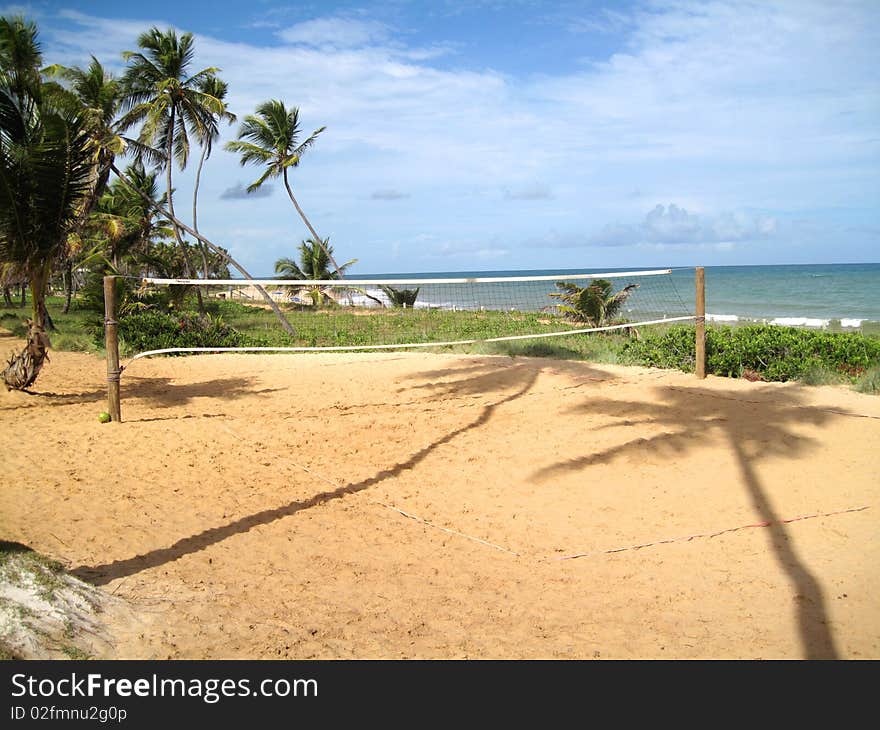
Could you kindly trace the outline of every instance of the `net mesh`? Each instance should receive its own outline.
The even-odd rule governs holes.
[[[482,342],[573,336],[596,331],[622,329],[693,319],[693,313],[680,294],[671,269],[627,272],[563,273],[537,276],[432,278],[395,277],[305,281],[291,280],[235,280],[143,279],[144,287],[192,287],[199,285],[211,311],[222,316],[225,322],[248,334],[249,341],[240,347],[172,347],[145,351],[137,356],[167,352],[247,350],[349,350],[463,345]],[[279,305],[296,333],[292,335],[282,330],[257,287],[261,288]]]

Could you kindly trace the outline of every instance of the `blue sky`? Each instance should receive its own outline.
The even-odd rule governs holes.
[[[292,175],[295,193],[320,235],[330,238],[338,260],[359,259],[352,273],[880,261],[880,2],[700,0],[548,2],[521,0],[335,2],[123,2],[47,0],[11,5],[0,2],[0,12],[24,14],[38,23],[46,63],[86,64],[90,53],[121,74],[123,50],[136,50],[136,36],[153,25],[195,33],[198,67],[217,66],[230,86],[229,108],[241,118],[270,97],[298,107],[305,131],[328,127]],[[202,232],[228,249],[255,275],[271,275],[275,259],[290,255],[308,233],[279,183],[263,196],[245,196],[242,189],[260,175],[256,168],[243,168],[220,144],[207,164],[200,194],[199,222]],[[180,213],[190,208],[192,172],[175,170],[176,205]],[[223,141],[235,138],[235,125],[223,130]]]

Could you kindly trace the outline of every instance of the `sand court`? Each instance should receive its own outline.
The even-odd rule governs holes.
[[[135,658],[880,658],[880,522],[880,399],[839,388],[695,378],[682,373],[545,359],[428,354],[218,355],[138,360],[122,374],[122,424],[99,424],[97,414],[105,408],[105,362],[93,355],[57,352],[30,394],[0,395],[5,486],[0,495],[0,533],[59,560],[80,577],[129,602],[139,618],[113,626],[116,642],[109,656]]]

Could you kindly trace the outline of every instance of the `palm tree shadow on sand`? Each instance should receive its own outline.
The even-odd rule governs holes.
[[[563,472],[583,470],[594,464],[605,463],[620,455],[655,451],[663,455],[679,455],[699,449],[707,434],[713,431],[721,434],[727,442],[739,467],[742,483],[754,507],[768,525],[770,543],[777,561],[794,587],[797,597],[797,620],[805,657],[809,659],[837,659],[838,653],[829,626],[823,591],[817,579],[797,553],[779,516],[774,510],[754,464],[767,456],[780,456],[795,459],[806,452],[814,440],[793,433],[792,426],[800,424],[825,425],[832,414],[819,408],[808,406],[795,391],[767,388],[744,395],[697,387],[660,387],[654,389],[656,396],[649,402],[603,398],[591,400],[571,409],[578,414],[618,417],[620,421],[607,427],[647,424],[664,428],[663,432],[649,438],[637,438],[598,452],[571,459],[542,468],[532,476],[540,482]]]
[[[256,380],[248,377],[231,377],[191,383],[181,383],[170,377],[150,377],[130,376],[123,379],[122,392],[123,418],[128,422],[153,419],[126,419],[127,407],[134,401],[140,401],[149,407],[183,406],[198,398],[220,398],[227,400],[243,397],[266,396],[283,388],[255,388]],[[24,401],[20,399],[9,405],[0,406],[0,411],[41,406],[59,407],[87,403],[101,403],[107,400],[106,386],[86,391],[57,392],[47,391],[21,391],[30,397]]]
[[[409,458],[378,471],[371,477],[330,490],[318,493],[307,499],[291,501],[277,507],[245,516],[181,539],[169,546],[155,549],[143,554],[101,565],[77,567],[71,572],[78,577],[96,585],[105,585],[115,580],[177,560],[187,555],[203,550],[228,538],[245,533],[256,527],[270,524],[308,509],[363,491],[403,472],[414,469],[437,448],[453,441],[461,435],[485,426],[496,414],[499,408],[524,396],[532,389],[542,371],[540,367],[524,364],[501,366],[496,361],[482,361],[465,367],[454,367],[418,376],[429,381],[413,388],[426,387],[438,396],[477,393],[495,397],[489,403],[477,404],[478,414],[462,425],[437,438],[412,454]]]

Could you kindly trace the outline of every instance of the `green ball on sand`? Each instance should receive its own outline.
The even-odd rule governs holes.
[[[107,423],[111,421],[111,417],[109,413],[105,412],[103,412],[99,414],[98,420],[102,423]]]

